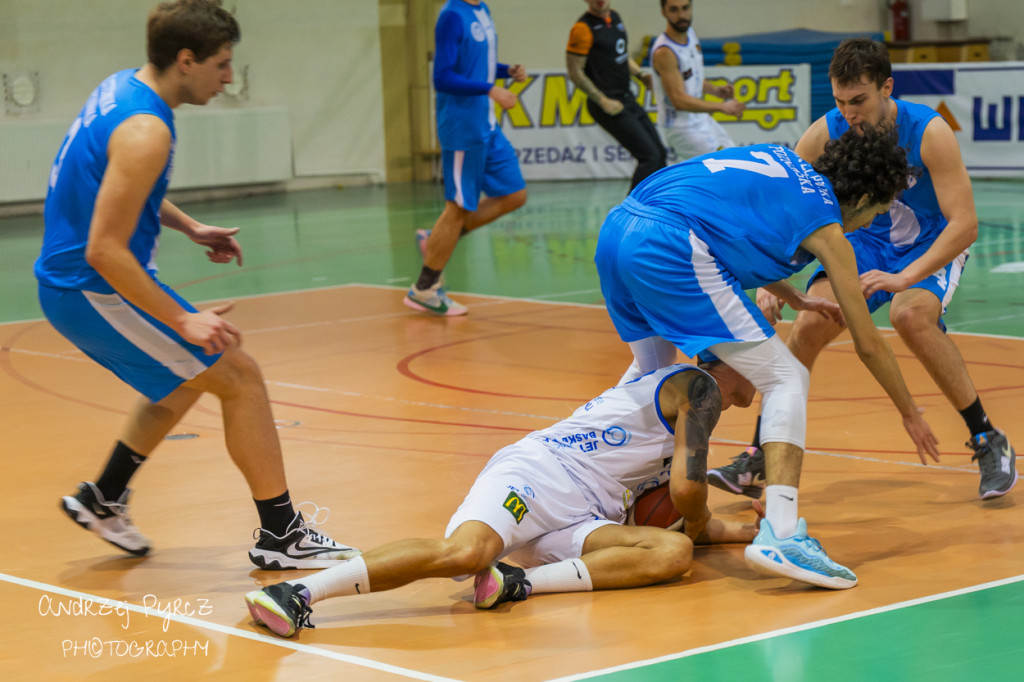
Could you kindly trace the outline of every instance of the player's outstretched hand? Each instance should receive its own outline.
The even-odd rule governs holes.
[[[239,231],[239,227],[227,228],[199,224],[194,228],[189,236],[196,243],[209,248],[206,253],[210,261],[217,263],[227,263],[236,258],[238,265],[242,266],[242,253],[241,248],[234,236]]]
[[[624,110],[624,106],[622,102],[616,99],[607,97],[603,97],[599,102],[599,105],[606,114],[610,116],[617,116]]]
[[[487,95],[504,109],[510,109],[516,106],[518,99],[514,93],[507,89],[497,85],[493,85]]]
[[[683,529],[684,533],[697,545],[699,537],[704,533],[706,526],[710,523],[712,516],[709,508],[705,505],[702,516],[699,520],[693,521],[686,520]]]
[[[829,299],[802,294],[797,300],[789,302],[793,310],[802,311],[816,312],[829,319],[836,324],[845,328],[845,319],[838,303]]]
[[[765,508],[761,501],[756,499],[752,501],[752,508],[757,516],[754,523],[754,527],[755,533],[760,529],[761,523],[765,516]]]
[[[878,270],[870,270],[860,275],[860,283],[863,295],[866,299],[878,291],[886,291],[892,293],[898,293],[907,289],[909,285],[905,282],[901,273],[889,273]]]
[[[917,453],[922,463],[927,464],[927,457],[939,463],[939,452],[937,446],[937,439],[919,412],[903,418],[903,426],[917,447]]]
[[[722,113],[729,115],[738,117],[742,115],[746,107],[745,103],[732,99],[725,100],[722,105]]]
[[[755,499],[752,506],[757,516],[753,523],[749,523],[740,521],[724,520],[714,517],[709,518],[703,530],[694,540],[695,545],[725,544],[732,543],[750,543],[755,537],[759,529],[761,520],[764,515],[764,509],[760,502]]]
[[[524,66],[520,64],[514,64],[509,67],[508,72],[509,76],[513,81],[518,83],[525,82],[527,77],[527,73]]]
[[[234,303],[226,303],[201,311],[189,314],[186,318],[180,333],[185,340],[203,348],[204,352],[209,355],[220,353],[241,342],[241,333],[234,325],[222,317],[234,307]]]
[[[781,312],[785,302],[780,298],[763,288],[756,289],[756,304],[762,312],[769,323],[774,327],[779,321],[783,321]]]

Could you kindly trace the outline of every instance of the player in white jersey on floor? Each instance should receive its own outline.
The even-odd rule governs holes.
[[[756,540],[746,551],[747,562],[760,570],[825,587],[843,589],[857,585],[855,573],[830,559],[808,532],[798,513],[798,489],[805,443],[809,372],[785,346],[745,291],[764,286],[796,308],[842,321],[848,326],[859,358],[890,396],[922,461],[939,458],[935,438],[906,387],[892,351],[871,320],[857,278],[853,250],[844,236],[886,210],[896,194],[907,186],[907,159],[889,131],[870,129],[831,141],[813,166],[782,145],[758,145],[721,150],[665,168],[649,177],[608,215],[600,230],[595,258],[605,302],[620,338],[630,344],[636,360],[624,379],[672,362],[677,349],[687,356],[713,354],[747,377],[762,394],[762,436],[766,465],[766,519]],[[837,302],[802,294],[785,280],[815,259],[820,260],[834,285]]]
[[[715,362],[701,368],[676,364],[613,388],[577,409],[571,417],[503,449],[491,458],[448,525],[444,539],[408,539],[386,544],[339,566],[310,577],[269,586],[245,595],[254,620],[284,637],[309,624],[310,605],[327,598],[393,589],[422,578],[475,576],[474,601],[477,608],[490,609],[504,602],[523,600],[532,593],[637,587],[678,577],[690,568],[694,543],[750,542],[757,525],[713,519],[707,507],[706,463],[710,434],[724,408],[750,405],[753,386],[723,363]],[[642,492],[668,481],[672,501],[684,519],[683,533],[655,527],[623,525],[632,502]],[[507,556],[520,566],[497,561]]]
[[[655,38],[650,48],[651,64],[657,76],[653,82],[658,114],[658,129],[668,150],[670,163],[677,163],[686,159],[736,145],[728,134],[712,116],[715,111],[740,117],[746,106],[733,98],[733,86],[727,85],[716,86],[704,80],[704,64],[700,42],[691,24],[693,9],[692,0],[661,0],[661,11],[667,22],[666,30]],[[723,100],[718,102],[704,100],[704,94],[710,94]]]

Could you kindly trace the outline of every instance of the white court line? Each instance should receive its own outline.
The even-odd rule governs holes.
[[[50,353],[18,348],[12,348],[9,352],[18,354],[36,356],[76,361],[93,363],[93,361],[85,356],[81,351],[77,350],[58,353]]]
[[[805,449],[804,453],[836,458],[853,460],[874,463],[919,468],[925,469],[975,473],[977,470],[970,464],[955,467],[945,466],[937,464],[925,464],[920,462],[888,460],[862,455],[843,453],[836,453],[827,451],[811,449]],[[712,433],[712,443],[734,444],[740,447],[749,447],[749,441],[742,441],[716,438]]]
[[[608,668],[554,679],[547,682],[567,682],[586,679],[607,674],[640,668],[710,652],[815,629],[843,622],[898,610],[1019,582],[1024,580],[1024,574],[1013,577],[929,596],[910,600],[804,624],[688,650],[682,652]]]
[[[203,300],[194,302],[199,305],[220,302],[244,300],[330,290],[359,287],[404,291],[405,287],[354,282],[345,284],[295,289],[284,291]],[[512,297],[488,294],[480,294],[469,292],[449,292],[481,298],[496,299],[495,303],[504,302],[529,302],[548,305],[603,309],[606,307],[602,304],[591,304],[543,300],[542,298]],[[948,331],[949,335],[956,335],[1021,340],[1021,336],[1016,336],[956,331]],[[0,323],[0,327],[22,323],[44,321],[44,317]],[[567,296],[590,292],[590,290],[578,290],[580,291],[563,292],[543,295],[544,297]],[[878,330],[894,332],[894,328],[879,326]],[[410,313],[397,313],[381,317],[405,315]],[[792,324],[792,321],[783,321],[779,324]],[[361,320],[378,319],[374,317],[366,317]],[[479,306],[495,304],[475,304]]]
[[[211,622],[190,616],[153,609],[123,601],[105,598],[44,583],[0,573],[0,580],[40,591],[49,592],[87,601],[117,609],[139,613],[147,617],[154,616],[191,626],[300,652],[414,679],[432,682],[457,682],[451,678],[438,676],[316,647]]]

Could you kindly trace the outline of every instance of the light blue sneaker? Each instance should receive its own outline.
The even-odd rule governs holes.
[[[784,577],[831,589],[848,589],[857,585],[857,577],[851,570],[831,560],[817,540],[807,535],[806,521],[800,517],[795,535],[781,539],[776,538],[767,519],[761,521],[760,531],[744,552],[748,565],[764,574]]]

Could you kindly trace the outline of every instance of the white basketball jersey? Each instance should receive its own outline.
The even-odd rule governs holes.
[[[703,98],[704,64],[699,39],[691,26],[687,32],[687,44],[681,44],[673,40],[665,33],[660,34],[651,45],[650,54],[652,64],[655,51],[662,47],[668,48],[675,54],[687,94],[698,99]],[[666,127],[687,127],[693,125],[703,125],[703,120],[709,115],[699,112],[691,112],[675,109],[668,97],[659,77],[656,72],[653,81],[657,107],[658,125]]]
[[[577,409],[571,417],[526,437],[544,445],[557,456],[566,469],[597,497],[597,501],[606,512],[628,508],[638,493],[668,481],[674,448],[674,430],[661,414],[657,399],[658,390],[666,378],[683,371],[702,371],[691,365],[676,364],[654,371],[626,384],[614,387]]]

